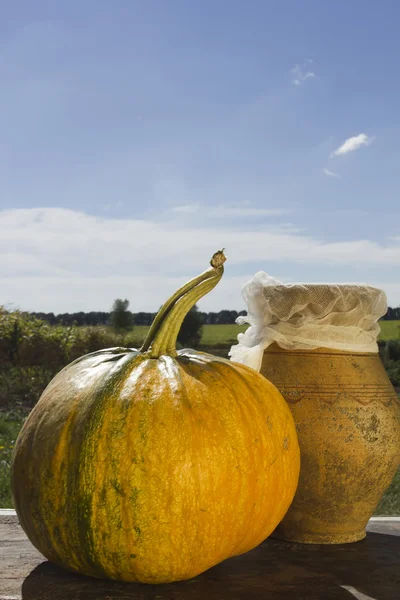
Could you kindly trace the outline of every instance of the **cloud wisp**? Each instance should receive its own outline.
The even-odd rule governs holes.
[[[323,172],[327,177],[332,178],[339,178],[340,176],[336,173],[332,171],[327,168],[322,168]]]
[[[302,85],[308,79],[316,77],[315,71],[310,70],[310,65],[314,62],[312,59],[308,59],[304,65],[297,64],[290,70],[291,76],[291,80],[293,85],[298,86]]]
[[[208,311],[228,306],[236,308],[241,305],[240,287],[258,269],[274,269],[277,264],[290,265],[296,273],[296,265],[309,265],[311,272],[315,266],[324,265],[328,279],[330,267],[398,267],[400,263],[400,245],[395,241],[382,244],[367,239],[354,241],[326,242],[303,232],[289,231],[282,226],[247,222],[238,229],[233,228],[222,220],[211,221],[207,227],[199,227],[195,220],[189,225],[178,221],[158,222],[147,219],[124,219],[97,217],[80,212],[58,208],[0,210],[0,304],[16,303],[26,310],[39,310],[61,312],[79,310],[107,310],[116,297],[134,297],[133,310],[155,310],[183,281],[204,268],[213,252],[222,246],[226,247],[229,260],[229,269],[219,289],[204,301]]]
[[[275,217],[287,215],[291,213],[291,209],[285,208],[262,208],[249,206],[247,202],[235,205],[227,205],[223,204],[205,207],[199,204],[194,204],[177,206],[172,208],[173,213],[189,215],[203,211],[203,214],[211,218],[230,218]]]
[[[196,204],[188,204],[184,205],[179,205],[172,208],[172,211],[179,214],[191,214],[195,213],[200,209],[200,205]]]
[[[345,140],[343,144],[336,149],[331,155],[331,157],[341,156],[347,154],[356,150],[364,146],[368,146],[372,143],[373,139],[365,133],[361,133],[357,135],[349,138]]]

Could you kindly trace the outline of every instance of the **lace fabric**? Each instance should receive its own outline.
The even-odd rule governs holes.
[[[232,361],[248,365],[256,370],[260,369],[264,350],[275,341],[282,349],[291,350],[326,348],[354,352],[378,352],[377,340],[380,330],[378,320],[387,312],[387,300],[384,291],[377,288],[362,284],[284,284],[261,270],[242,288],[242,295],[248,307],[248,315],[237,319],[238,324],[248,323],[250,327],[245,332],[238,335],[238,344],[231,347],[229,354]]]

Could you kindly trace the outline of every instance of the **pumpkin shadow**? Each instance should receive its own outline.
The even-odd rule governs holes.
[[[188,581],[160,585],[130,584],[96,579],[71,573],[45,561],[34,569],[24,581],[22,587],[23,600],[200,600],[251,600],[267,598],[271,600],[367,600],[394,600],[399,598],[400,580],[399,558],[400,550],[400,537],[377,533],[368,533],[367,538],[357,543],[331,546],[287,543],[270,538],[255,549],[241,556],[229,559],[195,578]]]

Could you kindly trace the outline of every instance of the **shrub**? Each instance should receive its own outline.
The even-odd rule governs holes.
[[[386,361],[400,361],[400,340],[388,340],[386,343],[385,349],[384,358]]]
[[[180,330],[178,336],[178,342],[183,346],[196,348],[199,344],[201,339],[202,327],[202,322],[203,320],[201,315],[198,311],[197,306],[194,306],[187,314],[183,322]]]
[[[18,367],[12,366],[6,368],[2,367],[0,370],[0,410],[3,411],[19,408],[31,408],[36,404],[43,391],[57,371],[42,366],[30,367]]]
[[[120,332],[126,330],[130,330],[133,325],[133,317],[132,313],[128,310],[129,304],[129,300],[116,299],[113,304],[113,306],[110,318],[110,323],[113,328],[116,332]]]
[[[391,361],[387,363],[386,363],[385,367],[390,380],[393,386],[397,388],[400,388],[400,362]]]

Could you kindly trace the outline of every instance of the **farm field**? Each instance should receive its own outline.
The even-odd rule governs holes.
[[[248,325],[243,325],[229,324],[227,325],[203,325],[201,343],[201,345],[208,346],[217,346],[237,343],[237,334],[243,332],[247,329]],[[149,328],[148,326],[138,325],[133,328],[132,336],[139,346],[144,339]]]
[[[214,346],[228,346],[237,343],[237,335],[247,329],[248,325],[243,325],[239,326],[234,324],[230,324],[226,325],[203,325],[200,345],[209,347]],[[149,326],[139,325],[133,327],[132,333],[129,336],[133,343],[133,347],[139,347],[144,340],[149,329]]]
[[[231,343],[236,343],[238,333],[243,332],[247,329],[248,325],[242,325],[240,326],[233,324],[231,325],[204,325],[201,344],[208,345],[215,345]],[[391,321],[380,321],[381,333],[379,339],[383,340],[396,339],[400,339],[400,320],[395,320]]]
[[[231,345],[237,343],[237,335],[247,330],[248,325],[242,325],[230,324],[228,325],[205,325],[203,326],[201,342],[202,345],[211,346],[215,345],[216,346],[228,344]]]
[[[389,321],[380,321],[381,331],[381,335],[380,333],[379,339],[384,340],[396,339],[400,339],[400,320],[393,320]]]
[[[237,335],[247,329],[248,325],[243,325],[229,324],[227,325],[204,325],[202,333],[201,345],[208,346],[217,346],[237,343]],[[379,339],[385,340],[394,339],[400,339],[400,320],[395,320],[391,321],[380,321],[381,331]],[[148,330],[148,326],[134,326],[133,335],[139,342],[143,341]]]
[[[216,345],[232,344],[237,343],[237,335],[247,329],[248,325],[243,325],[239,326],[234,324],[229,325],[204,325],[200,344],[209,346]],[[380,321],[381,332],[379,339],[383,340],[396,339],[400,339],[400,320],[395,320],[391,321]]]

